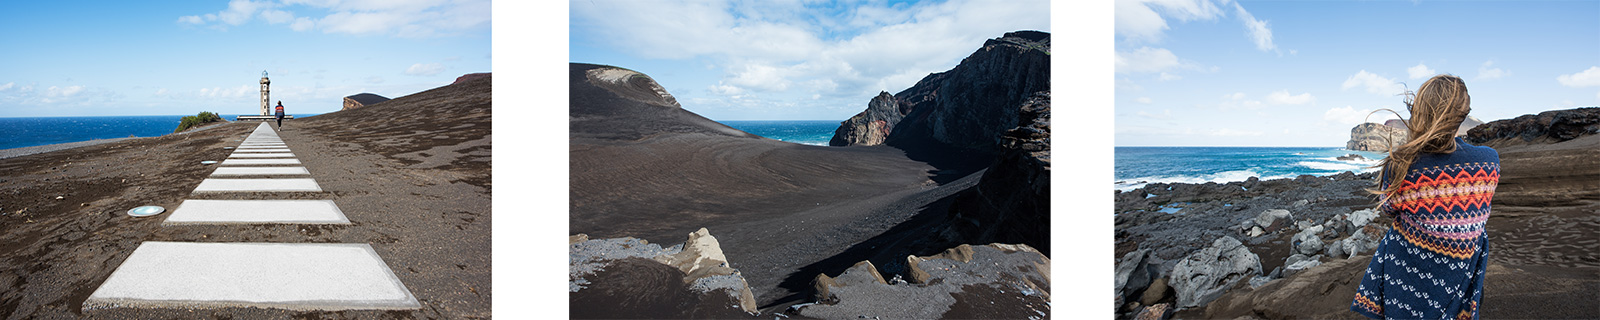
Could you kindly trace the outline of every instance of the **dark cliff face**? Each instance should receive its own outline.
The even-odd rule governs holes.
[[[875,98],[866,111],[842,123],[831,145],[872,145],[874,141],[853,138],[850,134],[871,131],[874,120],[884,120],[890,134],[884,144],[907,150],[939,150],[943,152],[966,151],[975,156],[992,156],[1000,151],[1001,133],[1017,124],[1019,105],[1033,93],[1050,90],[1049,33],[1034,31],[1017,31],[989,41],[950,71],[928,75],[913,86],[894,95],[896,111],[904,117],[896,124],[886,120],[893,117],[874,110],[873,104],[881,99]]]
[[[1512,119],[1498,120],[1480,125],[1469,130],[1464,140],[1476,144],[1481,144],[1495,140],[1508,139],[1520,139],[1522,143],[1552,143],[1570,140],[1583,136],[1600,133],[1600,107],[1591,107],[1573,109],[1548,111],[1537,114],[1525,115]],[[1515,140],[1505,142],[1515,143]]]
[[[1019,107],[1020,117],[1017,126],[1003,133],[1000,153],[997,160],[990,166],[976,186],[959,194],[949,213],[951,227],[968,243],[1020,243],[1029,245],[1048,255],[1050,254],[1050,155],[1050,92],[1044,91],[1033,94]]]

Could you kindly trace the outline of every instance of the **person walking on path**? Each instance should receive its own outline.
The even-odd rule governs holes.
[[[284,111],[284,107],[279,100],[275,108],[275,117],[277,122],[278,130],[279,128],[281,131],[282,121],[285,115]]]
[[[1500,163],[1497,151],[1488,147],[1469,145],[1454,134],[1471,109],[1470,97],[1462,79],[1446,74],[1428,79],[1414,94],[1407,91],[1405,102],[1412,118],[1404,120],[1411,140],[1394,148],[1378,165],[1382,170],[1378,189],[1371,191],[1382,196],[1377,208],[1393,218],[1392,228],[1382,238],[1360,282],[1350,310],[1372,318],[1443,319],[1477,319],[1485,282],[1487,239],[1484,224],[1490,215],[1491,201],[1498,182]]]

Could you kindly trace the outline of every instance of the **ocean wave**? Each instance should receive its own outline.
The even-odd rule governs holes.
[[[1121,179],[1115,182],[1115,189],[1121,191],[1127,191],[1141,188],[1150,183],[1179,183],[1202,184],[1208,182],[1224,183],[1247,180],[1252,177],[1257,177],[1261,180],[1265,180],[1294,177],[1294,175],[1277,175],[1262,177],[1260,173],[1253,170],[1235,170],[1211,174],[1191,175],[1145,177],[1126,179]]]
[[[1303,161],[1297,162],[1296,166],[1308,168],[1316,170],[1327,171],[1334,171],[1338,172],[1347,171],[1359,171],[1364,167],[1356,164],[1340,162]]]

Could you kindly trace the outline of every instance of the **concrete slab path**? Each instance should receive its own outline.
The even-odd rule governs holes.
[[[84,303],[86,308],[119,306],[124,307],[261,307],[299,310],[418,309],[421,305],[368,244],[212,243],[168,242],[148,241],[141,244]]]
[[[191,200],[184,200],[166,219],[161,225],[224,224],[351,224],[332,200]]]
[[[313,179],[307,178],[248,179],[229,179],[209,178],[203,180],[192,193],[213,192],[321,192],[322,190]]]
[[[212,172],[211,176],[229,176],[252,175],[309,175],[309,172],[303,167],[220,167]]]
[[[219,164],[223,166],[248,165],[301,165],[300,161],[297,159],[226,159]]]
[[[234,153],[229,155],[229,158],[292,158],[295,156],[291,153]]]

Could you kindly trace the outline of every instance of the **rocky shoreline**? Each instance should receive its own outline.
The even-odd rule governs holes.
[[[1203,184],[1153,184],[1115,194],[1115,311],[1119,319],[1208,318],[1362,318],[1348,309],[1372,251],[1394,219],[1372,210],[1378,198],[1364,190],[1375,186],[1375,173],[1346,174]],[[1494,147],[1500,153],[1502,168],[1492,213],[1486,225],[1490,261],[1480,316],[1484,318],[1598,318],[1600,311],[1592,305],[1600,298],[1600,174],[1600,108],[1553,111],[1493,122],[1472,128],[1467,134],[1468,143]]]

